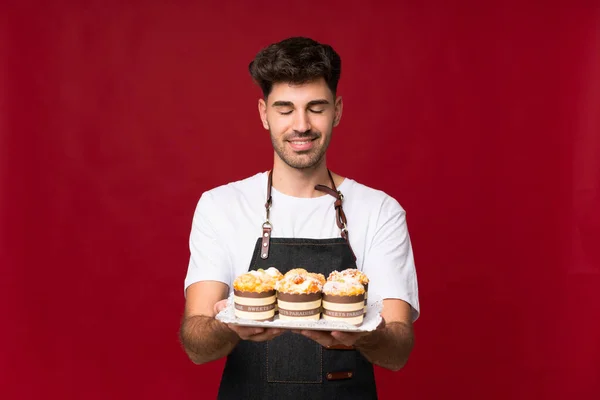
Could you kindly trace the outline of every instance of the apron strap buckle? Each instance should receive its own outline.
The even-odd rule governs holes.
[[[270,243],[270,242],[272,227],[271,223],[267,220],[262,226],[263,230],[262,237],[262,242],[260,251],[261,253],[261,258],[264,259],[268,258]]]

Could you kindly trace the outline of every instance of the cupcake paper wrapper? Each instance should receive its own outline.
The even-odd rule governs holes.
[[[274,290],[265,292],[246,292],[234,290],[233,297],[234,313],[237,318],[259,321],[270,321],[274,320],[276,301],[276,294]]]

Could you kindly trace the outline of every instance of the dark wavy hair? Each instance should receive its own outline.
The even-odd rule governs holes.
[[[310,82],[323,77],[335,97],[341,72],[341,58],[330,45],[322,44],[312,39],[303,37],[291,37],[270,45],[260,51],[249,65],[249,71],[254,82],[259,85],[265,97],[270,94],[273,84],[283,82],[288,83],[301,84]]]

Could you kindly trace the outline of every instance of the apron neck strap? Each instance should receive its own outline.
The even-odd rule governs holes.
[[[341,237],[345,239],[349,243],[347,224],[347,219],[342,207],[343,195],[336,187],[334,180],[330,171],[328,169],[328,175],[330,179],[331,188],[324,185],[316,185],[314,189],[328,194],[336,198],[334,205],[336,212],[336,222],[341,231]],[[266,214],[266,221],[263,225],[263,236],[269,237],[272,227],[270,221],[270,209],[272,205],[272,196],[271,192],[272,186],[272,170],[270,170],[268,174],[267,196],[267,200],[265,204]],[[268,242],[266,246],[268,246]]]
[[[331,189],[327,186],[323,185],[316,185],[315,189],[326,193],[331,195],[337,199],[343,199],[344,197],[341,192],[338,191],[334,181],[333,182],[333,177],[330,170],[327,170],[327,174],[329,175],[329,180],[331,183]],[[273,170],[269,170],[269,178],[267,184],[267,201],[265,204],[265,208],[268,210],[273,202],[273,198],[271,196],[271,189],[273,186]]]
[[[321,191],[331,195],[340,201],[340,208],[341,206],[341,200],[343,200],[343,195],[337,189],[333,178],[330,170],[327,170],[331,185],[332,189],[324,185],[316,185],[315,190]],[[270,209],[272,204],[272,170],[270,170],[268,174],[267,193],[267,200],[265,204],[265,207],[268,215]],[[269,219],[267,215],[267,222]]]
[[[336,198],[334,205],[336,212],[336,222],[341,231],[341,235],[344,239],[348,241],[348,237],[347,220],[344,212],[342,207],[343,195],[336,187],[332,176],[330,171],[328,170],[329,175],[332,188],[330,188],[324,185],[316,185],[315,188],[316,190],[321,191],[330,195]]]

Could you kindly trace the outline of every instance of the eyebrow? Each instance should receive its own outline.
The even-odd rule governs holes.
[[[308,107],[318,105],[326,105],[330,104],[328,100],[324,99],[319,99],[315,100],[309,101],[307,105]],[[294,107],[294,106],[293,102],[289,101],[276,101],[271,105],[274,107]]]

